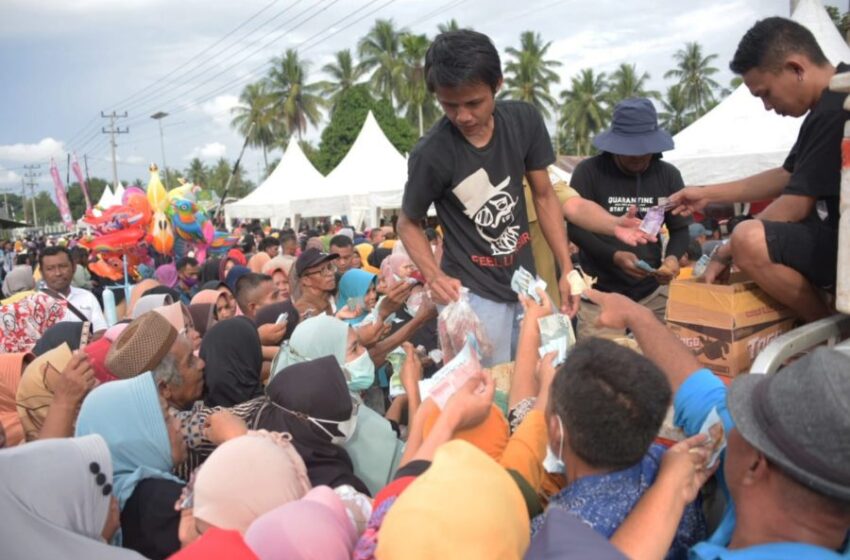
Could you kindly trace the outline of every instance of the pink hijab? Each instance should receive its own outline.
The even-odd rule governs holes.
[[[247,265],[251,272],[258,273],[262,273],[263,268],[265,264],[269,262],[271,259],[270,255],[264,251],[260,251],[252,256],[249,260]]]
[[[178,273],[175,264],[172,263],[163,265],[157,268],[154,274],[156,280],[166,287],[173,288],[178,283]]]
[[[401,276],[401,269],[412,262],[407,254],[399,253],[395,253],[386,257],[381,264],[381,274],[387,284],[392,285],[398,281],[394,278],[394,274]]]
[[[198,304],[210,304],[215,305],[220,297],[224,296],[223,292],[216,290],[207,289],[199,291],[195,296],[193,296],[190,303],[193,305]]]
[[[351,558],[357,538],[355,529],[340,498],[328,486],[319,486],[309,491],[302,499],[282,505],[257,518],[248,529],[244,536],[246,544],[263,560],[347,560]]]

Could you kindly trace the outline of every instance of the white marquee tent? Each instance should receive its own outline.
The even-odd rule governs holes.
[[[274,226],[281,226],[287,217],[291,217],[290,200],[296,197],[317,193],[326,188],[324,184],[325,179],[306,157],[297,141],[291,140],[276,168],[257,188],[244,198],[226,206],[225,211],[228,218],[269,218]]]
[[[106,185],[102,194],[95,206],[102,208],[107,208],[113,205],[114,197],[112,190],[109,185]]]
[[[796,139],[803,118],[782,117],[771,111],[765,111],[762,101],[752,96],[745,85],[741,85],[716,107],[674,137],[676,148],[665,154],[665,159],[679,168],[686,184],[707,184],[740,178],[781,165]],[[834,64],[844,61],[850,63],[850,49],[842,38],[819,0],[801,0],[792,14],[793,19],[811,30],[829,60]]]
[[[335,215],[347,215],[350,222],[359,228],[364,221],[370,226],[376,225],[378,209],[399,208],[403,190],[407,177],[407,160],[388,140],[370,110],[357,138],[341,162],[328,174],[322,187],[314,192],[304,191],[293,197],[291,204],[291,212],[301,217],[313,217]]]

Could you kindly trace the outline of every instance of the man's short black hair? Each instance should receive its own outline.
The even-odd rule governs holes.
[[[282,244],[290,242],[297,242],[297,236],[294,231],[289,230],[282,233],[280,239]]]
[[[738,75],[742,75],[755,68],[765,71],[777,72],[789,54],[800,54],[806,56],[814,65],[823,66],[830,64],[811,31],[804,26],[792,20],[779,17],[771,17],[759,21],[749,29],[741,40],[730,64],[730,69]]]
[[[480,83],[487,84],[495,94],[502,80],[502,72],[499,54],[489,37],[481,33],[470,30],[460,30],[438,34],[426,52],[424,69],[427,87],[430,92],[434,93],[437,87],[453,88]]]
[[[565,442],[578,457],[594,468],[618,470],[634,465],[644,456],[660,428],[671,401],[671,388],[665,376],[652,362],[635,352],[612,341],[594,338],[581,342],[574,347],[554,378],[550,394],[549,411],[561,417],[565,432]]]
[[[687,250],[687,256],[690,261],[696,261],[700,259],[703,253],[701,246],[697,240],[692,240],[689,244]]]
[[[29,254],[25,253],[21,253],[16,256],[15,261],[15,265],[25,265],[30,264],[30,258]]]
[[[185,269],[188,266],[199,266],[199,262],[195,258],[187,256],[179,259],[176,261],[175,266],[176,270],[180,271]]]
[[[234,295],[243,313],[247,311],[253,292],[263,283],[272,281],[272,277],[266,274],[256,273],[252,272],[244,275],[236,282]]]
[[[259,251],[265,251],[269,248],[275,246],[280,246],[280,241],[276,238],[270,236],[262,239],[258,246]]]
[[[341,248],[353,247],[353,243],[352,239],[345,235],[337,235],[332,237],[329,243],[329,247],[330,246]]]
[[[65,254],[70,262],[73,264],[74,261],[70,252],[67,248],[60,246],[53,246],[49,247],[46,247],[40,254],[38,258],[38,263],[40,268],[43,268],[43,260],[45,257],[54,256],[61,254]]]

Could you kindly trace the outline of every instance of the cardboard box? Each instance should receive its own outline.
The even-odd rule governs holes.
[[[769,342],[792,328],[795,318],[791,312],[762,291],[757,285],[741,273],[733,274],[729,285],[700,283],[693,279],[677,280],[671,283],[666,312],[667,325],[686,345],[693,349],[700,362],[717,374],[733,377],[748,370],[757,355]]]

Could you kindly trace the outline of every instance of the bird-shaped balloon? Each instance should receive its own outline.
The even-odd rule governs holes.
[[[152,212],[166,212],[168,205],[168,197],[165,189],[160,179],[157,165],[153,163],[149,166],[150,173],[150,177],[146,192],[151,208]]]
[[[173,199],[171,203],[172,211],[172,224],[177,235],[187,241],[201,243],[206,242],[203,231],[203,224],[207,219],[203,212],[198,212],[196,206],[192,201],[185,199]]]

